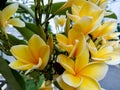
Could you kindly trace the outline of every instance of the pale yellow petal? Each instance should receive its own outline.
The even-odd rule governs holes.
[[[32,68],[33,66],[33,64],[29,63],[28,64],[26,63],[21,62],[21,60],[17,60],[12,62],[8,65],[12,68],[18,70],[27,70]]]
[[[37,35],[33,35],[30,39],[28,43],[28,46],[32,53],[32,54],[37,61],[39,57],[40,48],[45,45],[46,45],[42,38],[41,38]]]
[[[66,71],[62,74],[62,78],[64,82],[70,86],[75,88],[79,87],[82,82],[82,78],[80,77],[78,77]]]
[[[89,27],[87,29],[88,31],[86,32],[91,32],[95,30],[100,24],[103,18],[104,14],[104,10],[103,10],[99,7],[93,3],[89,2],[85,2],[87,3],[84,3],[83,8],[82,6],[79,16],[80,14],[80,17],[86,16],[90,16],[93,17],[93,20]]]
[[[94,39],[95,38],[103,36],[108,35],[114,31],[115,31],[115,30],[117,26],[117,25],[116,21],[106,21],[106,22],[94,31],[92,35],[93,35]]]
[[[89,60],[89,53],[87,48],[85,48],[79,57],[76,58],[75,63],[75,72],[79,73],[82,68],[88,64]]]
[[[80,71],[80,73],[82,73],[84,75],[89,76],[97,80],[102,80],[105,76],[108,70],[108,66],[106,64],[102,63],[91,63],[89,64]]]
[[[2,11],[0,11],[0,27],[5,27],[5,24],[3,16]]]
[[[27,45],[15,45],[17,46],[13,46],[10,50],[14,57],[18,59],[19,60],[23,60],[20,62],[29,63],[35,63],[34,59]]]
[[[42,66],[41,64],[40,69],[44,69],[48,62],[50,53],[50,48],[47,44],[46,46],[43,46],[40,48],[39,55],[40,53],[39,57],[40,57],[42,61]]]
[[[112,59],[108,61],[104,61],[108,64],[111,65],[115,65],[120,64],[120,52],[116,53],[112,52],[114,53],[110,53],[109,55],[111,58]]]
[[[16,12],[18,8],[18,4],[16,3],[12,4],[11,4],[4,8],[2,12],[4,17],[5,22],[6,21]]]
[[[105,56],[103,55],[113,52],[113,47],[111,46],[104,46],[100,48],[97,55],[99,57]]]
[[[68,57],[64,55],[63,56],[62,54],[58,56],[58,61],[62,66],[65,70],[73,74],[75,74],[74,69],[74,61]]]
[[[67,45],[63,43],[58,43],[58,47],[63,50],[68,52],[69,53],[72,51],[73,47],[74,46],[70,44],[68,45]]]
[[[56,37],[56,38],[58,42],[58,43],[62,43],[67,44],[68,42],[67,37],[66,36],[61,34],[57,34]]]
[[[76,15],[70,14],[67,12],[66,11],[67,16],[74,22],[78,22],[76,21],[80,20],[80,17]]]
[[[8,20],[8,24],[10,24],[17,27],[25,27],[25,23],[19,19],[17,18],[12,19]]]
[[[93,19],[91,19],[93,18],[89,16],[85,16],[80,19],[76,19],[79,21],[75,22],[75,23],[72,28],[72,29],[76,30],[75,29],[80,31],[84,33],[86,36],[90,31],[89,32],[88,28],[91,24]]]
[[[83,76],[83,81],[81,85],[79,86],[77,90],[101,90],[101,88],[99,84],[96,80],[92,79],[93,78]]]
[[[66,84],[61,77],[60,75],[57,79],[57,81],[60,87],[64,90],[76,90],[76,89]]]
[[[69,43],[73,44],[73,48],[71,52],[72,52],[73,56],[77,57],[78,56],[80,55],[85,47],[86,44],[85,37],[83,34],[84,33],[79,32],[81,31],[75,30],[70,30],[68,34],[69,42]]]
[[[72,5],[71,9],[72,7],[72,15],[76,15],[79,16],[79,11],[80,13],[81,6]]]

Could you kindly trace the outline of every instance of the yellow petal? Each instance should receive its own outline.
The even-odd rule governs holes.
[[[79,17],[89,16],[93,17],[93,20],[89,27],[87,29],[88,31],[86,32],[91,32],[95,30],[100,24],[103,18],[104,14],[104,10],[103,10],[99,7],[93,3],[89,2],[85,2],[87,3],[84,3],[83,7],[82,7],[79,15],[81,16]]]
[[[60,43],[62,43],[67,44],[68,42],[67,37],[61,34],[57,34],[56,37],[57,41]]]
[[[40,53],[39,57],[40,57],[42,61],[42,66],[41,64],[40,69],[44,69],[48,62],[50,53],[50,48],[47,44],[46,46],[43,46],[40,48],[39,55]]]
[[[6,21],[16,12],[18,8],[18,4],[16,3],[12,4],[11,4],[4,8],[2,12],[4,17],[5,22]]]
[[[38,60],[40,51],[40,48],[45,45],[46,45],[44,41],[37,35],[33,35],[30,39],[28,43],[28,47],[29,47],[32,53],[32,54],[36,60]]]
[[[84,33],[79,32],[81,31],[75,30],[70,30],[68,34],[69,42],[70,43],[74,45],[72,51],[71,51],[74,56],[76,57],[80,55],[85,47],[86,44],[85,37],[83,34]]]
[[[61,77],[60,75],[57,79],[57,81],[60,87],[64,90],[76,90],[76,89],[66,84]]]
[[[79,11],[80,13],[81,6],[72,5],[72,15],[76,15],[79,16]]]
[[[12,68],[18,70],[27,70],[32,68],[33,66],[33,64],[27,63],[29,64],[21,62],[21,60],[17,60],[12,62],[8,65]]]
[[[116,21],[106,21],[103,25],[99,26],[92,34],[94,38],[100,37],[103,36],[108,35],[114,31],[115,31],[117,25]]]
[[[74,31],[75,29],[80,31],[84,33],[86,35],[91,31],[88,31],[88,28],[92,22],[92,17],[88,16],[84,16],[84,17],[79,20],[80,19],[76,19],[79,21],[75,22],[75,24],[73,26]]]
[[[100,80],[104,78],[108,70],[108,66],[106,64],[102,63],[91,63],[89,64],[80,71],[80,73],[82,73],[84,75],[89,76],[97,80]]]
[[[84,75],[83,80],[82,84],[78,87],[78,89],[76,90],[101,90],[101,88],[98,82],[95,80],[89,77],[85,77]]]
[[[74,22],[78,22],[76,21],[80,20],[80,17],[76,15],[70,14],[67,12],[66,11],[67,16]]]
[[[82,79],[81,78],[74,75],[66,71],[62,74],[62,78],[64,82],[70,86],[75,88],[79,87],[82,82]]]
[[[65,70],[73,74],[75,74],[74,69],[74,61],[68,57],[64,55],[63,56],[62,54],[58,56],[58,61],[62,66]]]
[[[99,57],[105,56],[103,55],[113,52],[113,47],[111,46],[104,46],[100,48],[97,55]]]
[[[25,23],[19,19],[17,18],[12,19],[8,20],[8,24],[10,24],[17,27],[25,27]]]
[[[10,50],[14,57],[15,55],[15,59],[16,57],[17,59],[22,61],[21,62],[27,63],[31,63],[29,62],[34,63],[35,63],[34,59],[28,47],[29,46],[23,45],[15,45],[17,46],[13,46]]]
[[[89,53],[87,48],[85,48],[79,57],[76,58],[75,63],[75,72],[79,73],[82,68],[88,64],[89,60]]]
[[[108,64],[111,65],[115,65],[120,64],[120,52],[116,53],[112,52],[114,53],[110,53],[109,55],[111,58],[112,59],[108,61],[104,61]]]

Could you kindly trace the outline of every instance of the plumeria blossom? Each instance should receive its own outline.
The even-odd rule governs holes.
[[[101,88],[98,82],[99,80],[103,79],[106,74],[107,70],[108,70],[108,66],[106,64],[102,63],[89,63],[89,54],[87,49],[85,49],[83,53],[82,51],[82,54],[74,60],[73,60],[70,58],[66,56],[61,54],[61,55],[58,56],[58,61],[65,70],[63,74],[57,78],[57,81],[59,85],[63,90],[68,90],[66,89],[71,90],[101,90]]]
[[[96,29],[91,33],[93,38],[102,37],[107,36],[113,33],[115,30],[117,26],[117,22],[115,21],[107,21],[105,22]]]
[[[108,0],[87,0],[90,1],[96,4],[100,7],[102,8],[106,8]]]
[[[86,36],[89,32],[90,33],[96,29],[100,24],[103,18],[104,14],[104,10],[101,9],[101,8],[94,4],[90,2],[86,1],[81,7],[79,6],[73,5],[72,8],[72,14],[67,13],[67,15],[74,23],[73,27],[71,28],[79,30],[85,34]]]
[[[110,44],[111,43],[107,44],[109,43],[104,44],[99,47],[98,47],[94,44],[92,40],[91,39],[88,45],[91,55],[91,58],[93,61],[104,62],[111,65],[115,65],[120,63],[120,52],[119,54],[120,50],[120,47],[116,47],[115,49],[112,43]]]
[[[10,63],[9,66],[14,69],[19,70],[27,70],[38,69],[43,70],[47,64],[48,62],[50,51],[50,49],[48,45],[46,45],[46,43],[37,35],[33,35],[30,39],[28,43],[28,45],[17,45],[12,47],[11,50],[10,50],[13,55],[16,59],[16,60]]]
[[[79,6],[83,6],[81,5],[87,0],[67,0],[67,1],[64,5],[60,7],[61,8],[57,10],[57,12],[61,11],[66,8],[71,7],[73,6],[71,5],[75,5],[74,4]]]
[[[55,18],[55,22],[56,26],[60,26],[58,25],[63,26],[64,26],[65,22],[66,22],[66,18],[65,15],[60,15],[62,16],[56,16]]]
[[[24,22],[19,19],[20,18],[16,18],[10,19],[10,17],[17,11],[18,7],[18,4],[16,3],[12,4],[11,4],[6,7],[1,11],[0,12],[0,27],[5,28],[6,28],[8,24],[19,27],[24,27],[25,26]]]
[[[57,34],[56,37],[58,44],[59,47],[63,50],[67,51],[70,55],[71,56],[77,56],[75,57],[79,56],[80,52],[85,49],[84,48],[84,47],[86,44],[85,38],[83,34],[77,30],[70,30],[68,33],[68,37],[62,34]]]

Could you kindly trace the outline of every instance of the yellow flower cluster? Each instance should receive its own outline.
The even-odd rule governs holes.
[[[116,32],[115,31],[117,24],[116,20],[102,22],[105,14],[105,10],[104,7],[106,6],[107,0],[87,0],[89,1],[83,0],[78,0],[82,2],[81,3],[77,3],[76,4],[77,0],[69,0],[62,6],[65,8],[69,6],[71,6],[72,12],[72,14],[71,14],[67,12],[67,16],[73,21],[73,25],[69,31],[67,36],[62,34],[57,34],[56,36],[58,43],[58,47],[62,50],[67,51],[69,55],[68,56],[62,55],[64,54],[58,55],[58,60],[57,60],[65,70],[64,73],[57,78],[57,81],[60,86],[63,90],[68,90],[66,89],[73,90],[101,90],[101,88],[97,81],[101,80],[105,76],[108,69],[108,68],[107,64],[111,65],[115,65],[120,63],[120,46],[119,41],[114,41],[114,39],[118,39],[118,37],[120,33]]]
[[[68,7],[71,7],[72,13],[66,12],[68,18],[72,20],[72,24],[70,30],[69,30],[67,35],[63,34],[56,34],[57,45],[59,49],[67,52],[67,55],[63,54],[59,54],[57,57],[57,62],[65,69],[63,73],[57,77],[56,81],[57,81],[60,87],[64,90],[101,90],[101,87],[98,82],[99,80],[103,79],[106,74],[108,70],[108,66],[107,64],[111,65],[115,65],[120,63],[120,46],[119,41],[114,39],[118,39],[118,37],[120,33],[116,32],[115,31],[117,24],[116,20],[102,22],[104,18],[106,10],[105,9],[107,1],[108,0],[69,0],[59,9],[62,10]],[[12,47],[10,51],[14,56],[16,59],[16,61],[11,62],[9,65],[11,68],[19,70],[27,70],[27,73],[28,72],[34,69],[44,70],[44,69],[48,63],[48,62],[50,55],[50,46],[45,43],[38,35],[33,35],[28,42],[28,45],[17,45]],[[6,21],[10,24],[10,21],[7,21],[9,19],[4,17],[4,21],[1,17],[0,19],[0,23],[4,28],[6,25]],[[60,19],[56,18],[57,21],[60,26],[63,26],[64,22],[66,21],[64,16]],[[5,15],[1,15],[6,11],[0,11],[0,17]],[[51,85],[49,89],[50,90],[51,90]],[[15,24],[11,21],[13,25]],[[45,84],[44,87],[45,89]]]

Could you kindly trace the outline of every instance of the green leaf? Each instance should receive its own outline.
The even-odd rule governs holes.
[[[24,40],[21,40],[10,34],[8,34],[9,40],[9,42],[13,45],[26,44],[28,43]]]
[[[0,58],[0,72],[6,80],[10,86],[13,90],[23,90],[25,89],[21,87],[21,86],[16,79],[13,74],[9,66],[8,67],[8,62],[7,64],[6,60],[4,60],[1,56]]]
[[[32,79],[28,79],[30,80],[26,80],[26,90],[37,90],[37,88],[35,84],[35,81]]]
[[[30,39],[33,34],[36,34],[29,29],[30,28],[25,27],[21,28],[19,27],[15,27],[21,34],[27,41]]]
[[[42,26],[39,25],[39,28],[36,24],[30,23],[26,23],[26,27],[28,28],[33,32],[38,35],[44,40],[46,41],[46,36],[42,27]]]
[[[106,11],[109,13],[109,12],[113,14],[111,14],[104,17],[109,18],[117,19],[117,15],[114,13],[110,11]]]
[[[65,2],[60,2],[56,3],[53,3],[51,10],[51,13],[54,14],[61,6],[65,4]],[[66,15],[66,13],[67,9],[70,13],[71,12],[70,9],[71,8],[67,8],[63,10],[60,12],[56,14],[61,15]]]
[[[38,88],[42,86],[42,85],[45,80],[45,79],[44,75],[40,75],[39,77],[39,81],[37,82],[37,86]]]

